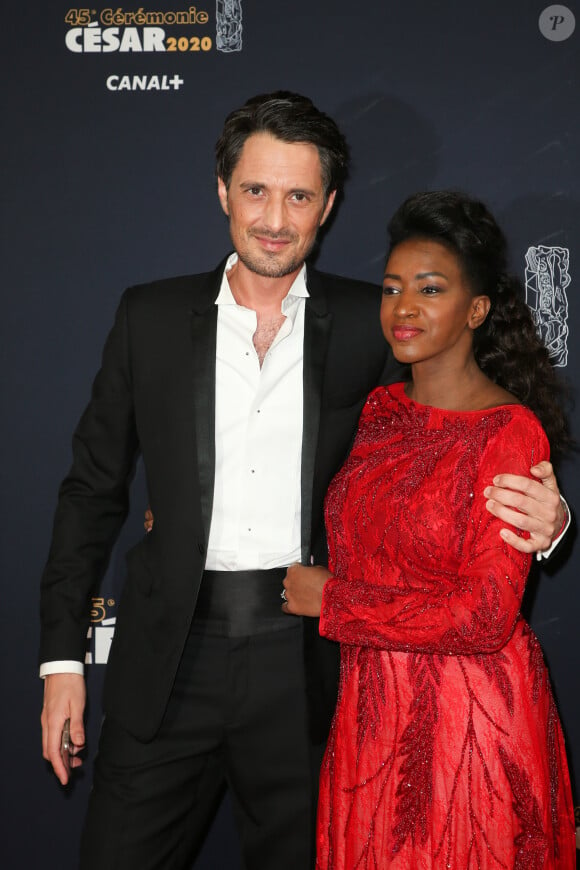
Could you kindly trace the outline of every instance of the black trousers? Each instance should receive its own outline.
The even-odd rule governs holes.
[[[200,625],[189,636],[168,708],[158,736],[143,744],[109,718],[104,720],[95,767],[94,780],[81,847],[81,870],[185,870],[189,868],[214,815],[225,781],[231,790],[245,870],[306,870],[314,865],[314,832],[318,771],[323,747],[314,752],[308,741],[301,620],[292,618],[295,625],[288,629],[247,637],[208,636]]]

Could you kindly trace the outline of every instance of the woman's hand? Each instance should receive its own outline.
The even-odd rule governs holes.
[[[297,563],[290,566],[287,571],[286,577],[283,583],[286,599],[282,607],[285,613],[303,616],[320,617],[323,587],[327,579],[332,576],[329,570],[321,566],[304,566]]]

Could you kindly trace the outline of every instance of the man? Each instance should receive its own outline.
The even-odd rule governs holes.
[[[61,488],[50,555],[42,583],[43,748],[61,782],[68,780],[59,752],[63,723],[69,717],[73,743],[83,746],[85,691],[82,664],[90,603],[128,508],[128,488],[137,453],[142,452],[155,524],[151,533],[131,551],[104,688],[104,720],[82,848],[81,868],[186,868],[198,846],[224,780],[231,789],[246,867],[295,870],[312,866],[317,770],[336,695],[336,647],[318,637],[316,621],[283,614],[280,597],[287,565],[324,563],[326,550],[321,506],[326,488],[345,455],[366,395],[374,386],[395,376],[379,324],[379,292],[373,286],[319,273],[303,265],[342,185],[347,169],[347,145],[333,121],[302,96],[281,92],[254,98],[227,118],[217,149],[218,197],[228,220],[235,253],[210,273],[132,288],[123,296],[88,406],[74,435],[74,463]],[[494,513],[534,533],[528,542],[511,535],[517,547],[546,548],[561,519],[556,482],[548,465],[537,473],[547,484],[506,476],[491,493]]]

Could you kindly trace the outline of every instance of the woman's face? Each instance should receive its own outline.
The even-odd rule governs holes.
[[[430,360],[461,361],[471,354],[473,330],[483,323],[489,309],[489,298],[485,296],[473,296],[458,259],[446,246],[428,239],[414,238],[402,242],[393,249],[385,270],[381,308],[381,323],[384,334],[397,360],[403,363],[412,364]]]

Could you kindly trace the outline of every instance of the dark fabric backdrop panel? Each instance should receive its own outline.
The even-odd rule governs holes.
[[[123,553],[142,533],[142,511],[148,499],[141,473],[137,473],[129,517],[94,608],[90,650],[87,765],[70,789],[62,790],[40,757],[41,685],[37,678],[38,582],[48,545],[57,487],[70,462],[70,434],[85,403],[120,293],[130,283],[213,267],[229,248],[227,225],[216,200],[212,149],[226,114],[252,94],[282,88],[304,91],[341,123],[351,142],[354,166],[344,199],[320,245],[319,267],[379,282],[384,258],[386,219],[405,196],[417,189],[458,186],[487,200],[506,227],[513,247],[513,266],[524,279],[528,248],[540,249],[528,276],[533,285],[546,250],[554,252],[571,281],[554,314],[560,334],[561,370],[576,391],[580,383],[580,307],[575,289],[580,268],[580,121],[577,104],[580,84],[579,4],[570,0],[565,7],[521,0],[474,3],[430,0],[395,2],[220,0],[196,7],[161,2],[150,6],[71,8],[64,4],[28,0],[4,10],[3,81],[4,101],[2,247],[3,450],[2,483],[2,601],[0,634],[4,708],[1,718],[3,831],[0,862],[5,867],[73,869],[100,721],[99,693],[123,570]],[[557,556],[533,574],[526,606],[549,662],[578,791],[580,771],[580,717],[577,653],[580,558],[573,531]],[[195,869],[239,866],[231,814],[226,802]],[[580,463],[575,455],[560,468],[560,483],[573,508],[580,506]],[[579,410],[572,411],[572,428],[580,439]],[[554,304],[557,288],[552,279],[547,295]]]

